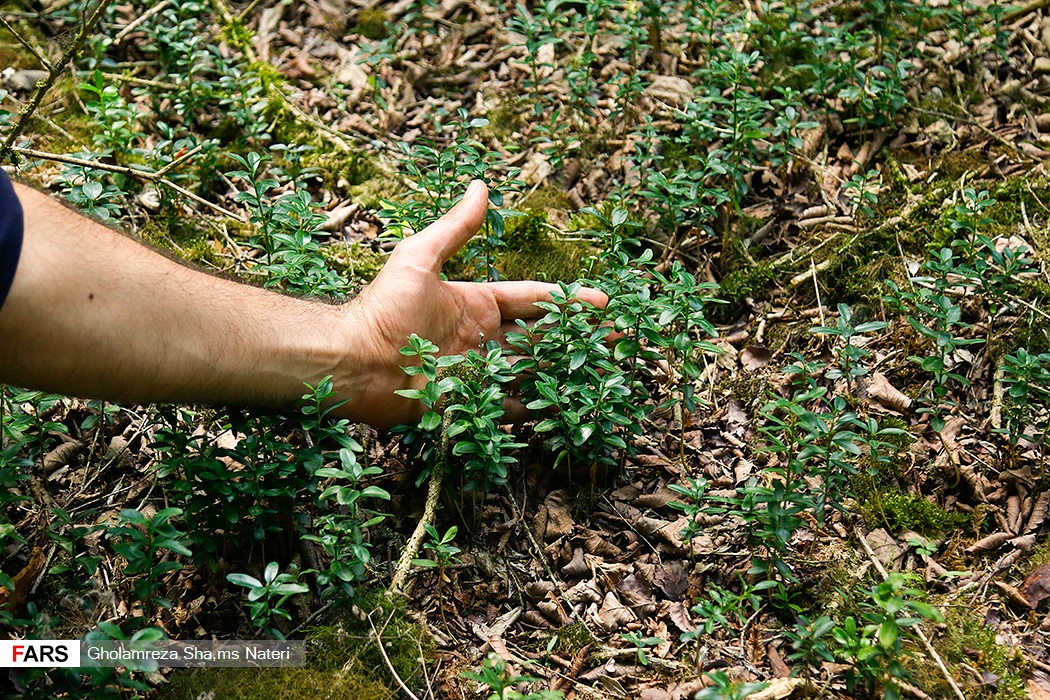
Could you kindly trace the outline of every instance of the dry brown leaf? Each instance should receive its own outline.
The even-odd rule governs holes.
[[[537,536],[546,541],[551,541],[571,533],[575,524],[571,515],[571,508],[568,497],[565,491],[560,489],[550,493],[538,510],[535,519],[535,528]]]
[[[1050,563],[1037,569],[1027,576],[1025,580],[1019,588],[1018,591],[1034,610],[1044,600],[1050,597]]]
[[[652,81],[645,90],[645,95],[677,107],[682,105],[692,97],[693,87],[687,79],[676,76],[658,75],[653,77]]]
[[[651,587],[642,577],[635,573],[624,578],[616,585],[616,589],[625,604],[641,618],[646,618],[653,614],[656,608],[651,596]]]
[[[688,589],[688,565],[683,561],[670,561],[658,566],[653,578],[653,586],[667,599],[673,601],[679,601],[683,600]]]
[[[1031,551],[1037,539],[1037,535],[1034,533],[1027,535],[1013,538],[1009,541],[1011,545],[1025,552]]]
[[[748,700],[781,700],[791,695],[799,686],[804,684],[805,680],[801,678],[778,678],[769,683],[764,689],[747,696]]]
[[[1028,700],[1050,700],[1050,688],[1044,687],[1035,680],[1029,678],[1026,682],[1026,689]]]
[[[487,643],[494,653],[504,661],[513,663],[517,660],[508,649],[505,643],[499,635],[492,635],[487,639]]]
[[[1019,495],[1015,493],[1008,497],[1006,505],[1006,521],[1011,532],[1015,534],[1019,533],[1021,522],[1021,500]]]
[[[868,394],[882,405],[901,413],[906,412],[912,404],[912,399],[894,387],[882,373],[876,371],[872,376],[871,381],[867,388]]]
[[[1033,609],[1031,603],[1020,593],[1018,589],[1004,582],[996,580],[992,582],[1005,596],[1022,607],[1029,609]]]
[[[581,578],[589,575],[591,571],[585,560],[585,554],[583,548],[576,548],[573,552],[572,558],[561,570],[562,577],[571,578]]]
[[[1005,532],[998,532],[983,538],[979,540],[965,550],[969,554],[991,551],[997,549],[1003,544],[1012,539],[1013,534]]]
[[[778,678],[786,678],[790,676],[791,672],[791,668],[787,666],[776,647],[771,645],[767,648],[767,657],[773,674]]]
[[[565,599],[571,604],[576,605],[582,603],[597,603],[602,601],[602,592],[593,580],[586,580],[580,582],[571,588],[565,591]]]
[[[749,371],[754,371],[767,365],[772,361],[772,353],[768,348],[760,346],[748,346],[741,351],[739,356],[741,364],[744,370]]]
[[[670,652],[672,647],[671,636],[665,623],[662,621],[657,624],[656,628],[651,631],[651,635],[659,639],[664,640],[652,649],[652,654],[659,658],[666,658]]]
[[[541,152],[535,151],[530,154],[525,163],[522,167],[521,174],[522,179],[529,185],[535,185],[544,183],[550,175],[553,169],[546,155]]]
[[[339,206],[328,213],[326,221],[318,228],[323,231],[335,233],[341,231],[349,218],[359,208],[357,203],[347,205]]]
[[[869,533],[865,538],[881,564],[888,569],[893,569],[897,560],[901,554],[901,549],[894,538],[884,528],[879,528]]]
[[[664,487],[660,487],[656,492],[643,494],[632,500],[633,505],[639,508],[646,509],[656,509],[665,507],[669,502],[681,500],[682,496]]]
[[[680,631],[684,633],[694,632],[696,628],[695,624],[691,619],[689,612],[685,604],[680,601],[675,601],[668,610],[668,615],[671,620]]]
[[[24,602],[44,565],[45,565],[46,559],[43,549],[39,547],[34,547],[27,563],[19,572],[12,577],[13,591],[0,586],[0,607],[6,605],[17,606]]]
[[[567,625],[569,621],[567,616],[559,603],[549,600],[541,601],[536,604],[537,609],[549,620],[559,626]]]
[[[614,632],[626,624],[637,621],[637,617],[631,609],[622,604],[613,592],[609,591],[606,595],[601,607],[597,612],[597,622],[609,633]]]
[[[74,440],[69,442],[64,442],[46,454],[43,459],[44,475],[49,476],[62,467],[67,466],[71,466],[76,458],[85,447],[84,443],[78,440]]]
[[[1050,490],[1042,493],[1036,501],[1031,514],[1028,519],[1025,528],[1025,532],[1032,532],[1038,528],[1044,521],[1050,504]]]

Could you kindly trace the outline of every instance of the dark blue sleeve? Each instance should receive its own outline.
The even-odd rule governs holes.
[[[21,205],[6,174],[0,168],[0,307],[2,307],[12,283],[20,256],[23,234],[23,214]]]

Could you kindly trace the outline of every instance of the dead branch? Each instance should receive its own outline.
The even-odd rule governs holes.
[[[367,618],[372,632],[375,638],[377,646],[387,668],[398,685],[411,700],[420,700],[404,682],[396,671],[385,650],[382,636],[376,629],[369,614]]]
[[[126,175],[141,180],[151,181],[163,185],[204,206],[242,223],[248,223],[245,219],[217,204],[210,202],[186,189],[167,179],[164,175],[176,165],[185,162],[186,158],[181,158],[159,171],[145,171],[129,167],[86,160],[60,154],[55,154],[28,148],[17,148],[12,151],[24,157],[37,158]]]
[[[11,158],[14,151],[13,147],[28,125],[29,121],[42,102],[45,95],[53,85],[59,74],[65,66],[78,57],[84,42],[88,36],[94,29],[105,10],[112,0],[101,0],[95,10],[81,26],[71,42],[63,53],[58,63],[48,69],[48,76],[39,83],[31,99],[21,111],[18,119],[0,150],[0,160],[6,160]]]

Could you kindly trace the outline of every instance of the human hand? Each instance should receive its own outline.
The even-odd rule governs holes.
[[[419,419],[425,410],[419,402],[396,396],[395,390],[412,387],[421,389],[422,377],[408,377],[401,368],[406,359],[399,351],[414,333],[437,344],[441,355],[463,354],[492,339],[504,344],[506,332],[519,330],[514,319],[535,320],[546,314],[534,303],[548,300],[557,286],[533,281],[510,281],[486,283],[452,282],[440,280],[441,267],[482,227],[488,206],[487,186],[474,180],[461,202],[425,230],[400,242],[375,280],[344,308],[348,337],[348,354],[334,377],[335,385],[344,389],[339,394],[350,397],[341,414],[382,428]],[[603,292],[581,288],[579,299],[603,307],[608,299]]]

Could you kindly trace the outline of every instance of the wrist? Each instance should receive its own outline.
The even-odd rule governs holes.
[[[385,338],[381,325],[371,312],[368,302],[360,297],[340,307],[340,320],[333,353],[337,358],[335,365],[327,374],[331,376],[336,395],[334,401],[348,401],[336,411],[337,415],[356,422],[363,422],[381,428],[388,428],[411,419],[417,403],[396,395],[395,390],[409,386],[411,378],[400,367],[407,359],[399,353],[400,346]]]

